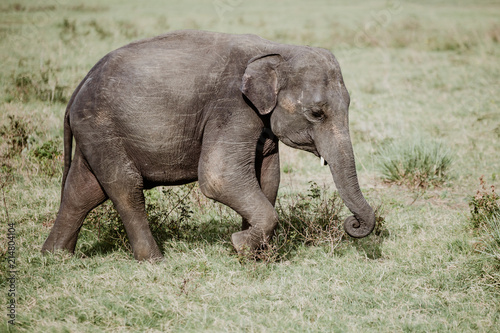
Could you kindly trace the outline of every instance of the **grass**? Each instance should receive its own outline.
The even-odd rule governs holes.
[[[9,325],[5,306],[1,312],[0,331],[39,332],[291,331],[369,332],[374,331],[467,331],[498,332],[500,307],[497,198],[490,185],[498,185],[500,170],[499,145],[500,125],[498,88],[500,46],[497,3],[489,1],[392,2],[380,1],[299,2],[183,1],[149,1],[147,6],[130,1],[87,2],[16,0],[0,4],[0,182],[0,258],[0,304],[16,301],[16,326]],[[239,33],[254,33],[280,42],[318,46],[333,50],[341,65],[346,85],[351,95],[350,125],[361,188],[372,205],[378,208],[379,227],[369,238],[354,240],[344,236],[340,225],[348,213],[336,196],[331,175],[313,155],[281,146],[282,180],[277,207],[281,218],[276,240],[259,260],[240,261],[230,244],[230,234],[240,228],[240,218],[226,207],[204,198],[195,186],[146,190],[148,218],[166,259],[156,264],[134,262],[118,217],[111,204],[103,205],[90,214],[82,229],[74,257],[61,253],[44,257],[39,252],[58,210],[62,170],[62,117],[67,99],[86,73],[104,54],[133,40],[184,28],[193,28]],[[15,297],[9,296],[8,223],[15,224],[16,266]],[[408,172],[391,184],[384,181],[380,168],[384,161],[407,167]],[[421,166],[426,184],[411,174]],[[414,137],[429,138],[413,146]]]
[[[444,184],[448,178],[448,173],[453,161],[451,152],[441,144],[433,141],[418,140],[414,140],[410,142],[394,142],[382,148],[379,153],[380,166],[384,180],[390,183],[395,183],[399,185],[405,184],[412,188],[426,188],[430,186],[439,186]]]

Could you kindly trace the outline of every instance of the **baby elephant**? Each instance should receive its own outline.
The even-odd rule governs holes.
[[[91,210],[109,198],[113,202],[123,221],[136,260],[156,259],[163,257],[148,226],[143,190],[162,185],[178,185],[198,181],[203,194],[230,207],[243,217],[242,230],[232,235],[232,244],[240,254],[250,254],[269,240],[278,222],[278,216],[274,208],[280,178],[278,140],[289,146],[307,151],[325,159],[329,166],[336,186],[345,204],[354,215],[346,219],[343,227],[351,237],[365,237],[374,229],[375,213],[360,192],[348,124],[349,95],[345,87],[339,65],[332,53],[320,48],[287,45],[269,41],[254,35],[236,35],[198,31],[175,31],[164,35],[131,43],[108,54],[93,67],[76,89],[69,102],[64,119],[64,170],[60,208],[54,225],[42,249],[44,253],[62,249],[74,253],[79,231],[86,216]],[[73,136],[76,147],[72,158]]]

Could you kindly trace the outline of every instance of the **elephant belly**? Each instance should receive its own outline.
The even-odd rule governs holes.
[[[153,147],[144,144],[142,147],[134,147],[137,149],[128,149],[128,155],[133,161],[133,163],[143,177],[144,187],[149,188],[162,185],[179,185],[192,182],[198,180],[198,170],[199,150],[191,148],[184,147],[184,149],[177,147],[174,148],[167,145],[153,145]]]

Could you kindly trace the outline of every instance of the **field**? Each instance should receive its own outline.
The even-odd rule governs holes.
[[[387,1],[244,1],[240,0],[132,1],[9,0],[0,2],[0,163],[1,167],[0,218],[0,332],[230,332],[237,331],[260,332],[500,332],[500,210],[494,188],[500,180],[500,22],[500,2],[495,0]],[[173,30],[186,28],[236,33],[252,33],[279,42],[323,47],[332,51],[340,63],[351,98],[350,125],[360,184],[369,202],[379,209],[377,231],[361,241],[348,238],[338,227],[349,212],[338,199],[330,172],[311,154],[281,146],[282,181],[277,205],[281,218],[275,245],[258,260],[239,259],[230,243],[230,235],[240,227],[240,219],[233,211],[204,197],[195,184],[176,188],[158,188],[146,192],[149,220],[166,259],[158,263],[137,263],[133,258],[119,219],[110,203],[91,212],[83,226],[74,257],[64,253],[42,257],[40,250],[58,210],[62,172],[62,120],[67,100],[84,75],[104,54],[129,42]]]

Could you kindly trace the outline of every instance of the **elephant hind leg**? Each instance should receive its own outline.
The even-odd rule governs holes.
[[[110,198],[113,202],[123,222],[135,259],[140,261],[145,260],[151,260],[162,259],[163,256],[150,230],[145,209],[143,190],[127,184],[121,189],[113,189],[109,192]]]
[[[85,218],[88,213],[94,208],[106,200],[107,197],[93,173],[89,170],[79,149],[77,148],[74,159],[71,165],[64,188],[60,207],[54,224],[48,237],[42,247],[42,252],[54,252],[58,250],[65,250],[71,253],[74,252],[79,232]]]
[[[163,258],[162,254],[150,230],[145,209],[145,201],[143,191],[143,178],[135,168],[132,162],[128,160],[125,153],[118,149],[111,149],[105,150],[109,152],[107,158],[102,158],[91,161],[90,165],[94,171],[108,197],[113,203],[120,216],[125,228],[135,259],[140,261],[154,259],[159,259]],[[118,163],[109,161],[121,161]],[[108,161],[107,164],[101,161]],[[103,148],[100,152],[105,151]]]

